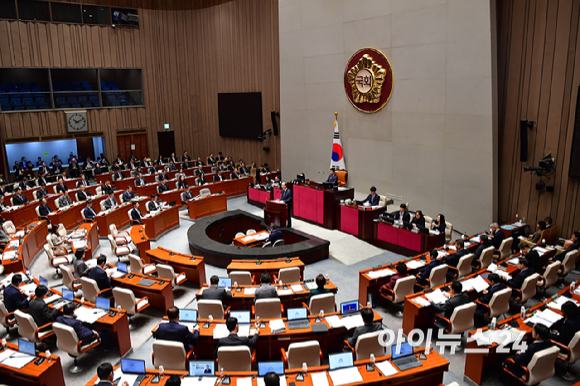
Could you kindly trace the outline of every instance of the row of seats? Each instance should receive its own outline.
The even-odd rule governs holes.
[[[55,94],[55,104],[57,108],[66,108],[95,107],[99,107],[100,105],[98,97],[96,93],[88,93],[84,94]]]
[[[20,92],[24,93],[35,92],[41,92],[41,89],[36,82],[31,82],[27,85],[23,82],[19,82],[15,84],[7,81],[4,85],[0,82],[0,93],[16,93]]]
[[[82,81],[81,80],[80,85],[78,81],[71,81],[70,84],[68,82],[64,81],[64,82],[57,83],[53,83],[53,90],[56,91],[92,91],[93,87],[90,85],[88,81]]]
[[[49,107],[48,102],[42,94],[37,96],[33,96],[33,94],[10,94],[10,96],[0,96],[0,107],[2,111],[16,111],[27,110],[48,109]]]

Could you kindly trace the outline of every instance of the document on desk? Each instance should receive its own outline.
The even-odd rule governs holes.
[[[361,315],[359,314],[357,315],[351,316],[344,318],[342,318],[342,322],[344,326],[347,330],[350,330],[355,328],[364,326],[364,322]]]
[[[19,240],[12,240],[6,248],[7,249],[12,249],[12,248],[16,249],[18,248],[20,244]]]
[[[257,287],[247,287],[245,288],[244,289],[244,295],[248,295],[252,296],[256,294],[255,293],[257,289]]]
[[[561,310],[562,305],[568,302],[572,302],[577,305],[578,302],[576,300],[568,298],[564,296],[560,296],[560,297],[553,301],[549,303],[548,304],[547,306],[552,309]]]
[[[326,371],[322,371],[324,372],[310,373],[310,374],[312,382],[313,385],[320,386],[329,386],[328,378],[327,373]]]
[[[35,290],[37,286],[35,283],[31,283],[19,287],[19,290],[24,293],[29,294],[34,294]]]
[[[238,324],[239,328],[238,332],[238,336],[243,337],[249,337],[251,325],[249,324]]]
[[[52,294],[52,295],[44,299],[44,302],[47,304],[53,303],[54,302],[62,298],[61,297],[59,294]]]
[[[344,326],[343,321],[338,315],[333,315],[329,316],[326,316],[325,318],[327,322],[330,326],[332,328],[339,328]]]
[[[439,258],[449,255],[448,254],[445,250],[439,250],[437,251],[438,255],[438,259]]]
[[[293,295],[293,293],[292,289],[282,289],[277,291],[278,296],[289,296]]]
[[[76,250],[83,249],[87,248],[87,242],[84,240],[74,240],[72,243],[73,248]]]
[[[16,351],[9,349],[5,349],[1,352],[0,353],[0,363],[1,363],[6,359],[17,352],[18,351]]]
[[[425,264],[423,261],[419,260],[413,260],[406,263],[408,269],[416,269],[425,266]]]
[[[421,296],[419,296],[412,299],[410,300],[414,303],[422,307],[426,307],[431,305],[430,301],[429,301]]]
[[[280,376],[279,380],[280,382],[280,386],[287,386],[286,377],[284,376]],[[265,386],[264,378],[262,377],[258,377],[257,380],[257,386]],[[316,386],[318,386],[317,384]]]
[[[531,317],[524,321],[526,323],[532,323],[536,324],[537,323],[542,324],[549,328],[556,322],[563,318],[563,316],[558,314],[553,311],[549,309],[544,309],[546,310],[537,312]]]
[[[385,377],[387,377],[398,373],[399,371],[388,361],[382,361],[384,362],[379,362],[375,364],[375,365]]]
[[[387,268],[388,269],[384,269],[376,271],[371,271],[366,274],[372,279],[375,279],[394,275],[396,272],[392,270]]]
[[[85,306],[76,309],[74,312],[75,317],[82,322],[86,323],[91,324],[95,323],[96,321],[107,313],[105,310],[89,308]]]
[[[25,366],[29,363],[35,360],[36,356],[34,356],[27,354],[17,352],[12,355],[6,358],[2,363],[3,365],[14,368],[19,369]]]
[[[362,382],[363,380],[362,376],[359,371],[357,367],[350,367],[346,368],[336,370],[330,371],[329,370],[329,374],[334,385],[334,386],[338,386],[358,382]]]
[[[548,250],[548,249],[537,246],[532,249],[535,250],[539,253],[540,257],[541,256],[549,251]]]
[[[214,327],[213,334],[213,339],[219,339],[217,340],[227,337],[229,334],[229,330],[228,330],[226,325],[224,324],[219,323]]]
[[[508,264],[512,265],[517,266],[519,262],[519,258],[515,258],[508,260],[507,263]]]
[[[477,276],[475,277],[470,279],[463,282],[464,286],[463,287],[463,292],[469,290],[465,287],[469,287],[479,293],[480,293],[484,290],[486,290],[489,286],[489,285],[481,276]]]
[[[295,285],[291,285],[291,288],[294,293],[304,292],[304,288],[299,284],[293,284]]]
[[[12,260],[16,259],[16,250],[12,250],[10,251],[4,252],[2,256],[2,260]]]
[[[117,385],[123,385],[124,381],[128,383],[128,385],[133,385],[136,380],[138,376],[138,374],[126,374],[121,372],[121,377]]]
[[[246,377],[244,378],[237,378],[236,381],[236,386],[253,386],[252,381],[252,377]]]
[[[440,289],[437,289],[433,291],[425,294],[425,297],[430,301],[436,304],[441,304],[445,303],[448,299],[443,293]]]
[[[285,325],[282,319],[274,319],[276,320],[272,320],[269,322],[269,326],[272,333],[277,333],[284,332],[286,329]]]
[[[181,384],[183,386],[213,386],[217,383],[218,377],[201,377],[194,376],[196,377],[186,377],[182,379]],[[119,383],[120,386],[123,383]],[[133,383],[129,383],[130,386]]]
[[[309,283],[305,283],[305,285],[308,290],[312,290],[317,288],[317,284],[314,282],[307,282]]]

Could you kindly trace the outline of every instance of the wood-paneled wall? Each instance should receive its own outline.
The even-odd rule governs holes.
[[[107,153],[112,157],[117,151],[116,134],[117,130],[147,129],[149,154],[154,158],[158,154],[157,131],[163,130],[163,124],[168,123],[175,132],[176,152],[187,150],[191,156],[201,155],[203,159],[211,152],[243,158],[247,162],[268,163],[272,166],[280,167],[280,138],[272,136],[269,141],[270,152],[261,149],[267,144],[256,141],[219,137],[217,95],[221,92],[262,92],[264,131],[271,127],[270,110],[279,111],[278,2],[273,0],[194,1],[184,0],[127,0],[105,1],[94,0],[78,2],[139,8],[140,28],[134,29],[62,24],[9,21],[0,21],[0,67],[89,67],[142,68],[145,107],[88,110],[89,131],[104,132]],[[5,138],[17,138],[66,134],[64,112],[32,112],[0,114],[0,131]]]
[[[573,230],[580,230],[580,191],[580,179],[569,179],[568,172],[580,75],[580,2],[575,0],[497,0],[498,35],[499,165],[499,220],[503,222],[515,219],[516,213],[527,218],[531,225],[549,215],[559,227],[562,237],[568,237]],[[556,159],[556,173],[549,178],[543,178],[546,185],[555,187],[554,193],[540,192],[534,188],[541,178],[523,172],[523,166],[534,166],[548,152]],[[521,119],[536,122],[534,128],[529,131],[528,162],[520,162],[520,144],[519,123]]]

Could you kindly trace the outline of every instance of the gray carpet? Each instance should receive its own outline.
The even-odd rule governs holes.
[[[401,260],[402,256],[388,251],[380,250],[378,255],[366,252],[361,255],[358,247],[360,240],[338,231],[340,240],[346,240],[340,243],[340,256],[349,256],[347,266],[332,257],[326,260],[305,266],[305,278],[314,278],[318,273],[327,274],[339,289],[336,300],[337,303],[356,299],[358,295],[358,281],[359,271],[374,266]],[[147,367],[152,368],[151,356],[152,346],[151,329],[163,317],[163,311],[149,308],[132,320],[135,329],[131,331],[132,351],[126,357],[145,359]],[[67,386],[84,386],[96,372],[96,367],[105,360],[115,364],[119,362],[119,355],[116,351],[105,353],[100,350],[88,353],[79,358],[79,362],[84,368],[83,372],[76,375],[70,374],[67,370],[72,364],[72,359],[65,353],[53,348],[52,352],[61,356]],[[182,213],[180,227],[170,232],[151,244],[152,248],[162,246],[178,252],[189,253],[186,232],[192,222]],[[444,382],[449,383],[455,381],[462,385],[468,385],[463,380],[465,361],[465,353],[461,350],[452,355],[448,352],[443,355],[450,363],[449,372],[445,373]],[[49,266],[44,252],[36,257],[30,268],[34,276],[42,275],[49,278],[51,286],[58,287],[62,282],[53,277],[54,270]],[[176,287],[174,291],[176,306],[196,307],[193,297],[198,288],[191,285]],[[382,304],[378,304],[376,309],[384,318],[384,324],[396,333],[401,329],[402,319],[394,317]],[[261,215],[263,211],[247,204],[245,196],[228,200],[228,210],[242,209],[254,214]],[[500,385],[495,369],[491,368],[485,375],[483,386]],[[106,254],[110,263],[116,263],[117,259],[111,253],[108,241],[102,239],[100,245],[100,252]],[[206,265],[206,276],[226,274],[226,270],[208,265]],[[322,237],[329,231],[309,224],[309,231],[316,236]],[[559,378],[552,378],[541,385],[571,385]],[[576,364],[572,368],[573,373],[580,374],[580,365]],[[10,341],[14,341],[18,338],[14,334],[6,338]],[[557,287],[548,291],[549,295],[557,291]],[[0,332],[0,338],[6,337],[6,331]],[[539,300],[529,300],[530,306]],[[347,242],[350,238],[357,242]],[[574,277],[568,276],[569,281]]]

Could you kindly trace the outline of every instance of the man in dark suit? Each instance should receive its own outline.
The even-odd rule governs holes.
[[[432,304],[439,313],[436,315],[442,316],[448,319],[450,318],[456,308],[465,304],[469,303],[469,296],[462,292],[462,285],[459,281],[454,281],[451,286],[451,293],[445,292],[443,293],[449,298],[446,302],[442,304]],[[435,326],[443,329],[449,327],[446,321],[440,318],[434,318]]]
[[[521,257],[518,262],[518,266],[519,272],[516,276],[506,282],[507,286],[513,289],[520,289],[525,279],[535,273],[533,269],[529,268],[531,263],[525,258]],[[512,298],[516,297],[512,293]]]
[[[202,173],[198,178],[197,176],[196,183],[197,181],[197,186],[199,186],[207,184],[207,182],[205,178],[205,174]]]
[[[365,200],[362,201],[362,204],[365,204],[367,201],[371,206],[375,206],[379,204],[380,197],[376,193],[376,187],[372,186],[370,189],[370,193]]]
[[[226,326],[230,334],[225,338],[220,339],[217,345],[215,352],[215,357],[217,358],[219,347],[236,346],[241,346],[239,345],[248,346],[251,350],[256,344],[258,339],[259,333],[259,328],[256,328],[256,333],[251,339],[246,337],[239,337],[237,334],[239,330],[238,322],[236,318],[229,317],[226,321]]]
[[[113,367],[111,363],[105,362],[100,365],[97,369],[97,374],[100,382],[95,384],[95,386],[111,386],[114,379],[114,374]],[[129,386],[128,382],[124,381],[120,386]]]
[[[137,186],[137,187],[146,185],[146,182],[144,178],[143,177],[143,173],[139,173],[138,176],[138,177],[135,181],[135,186]]]
[[[37,326],[40,327],[50,323],[54,322],[59,314],[59,310],[55,309],[51,310],[45,302],[44,299],[49,292],[47,287],[43,285],[39,285],[35,290],[36,299],[30,301],[29,308],[29,313],[33,318]]]
[[[83,213],[86,219],[89,219],[94,220],[94,219],[97,214],[97,213],[93,207],[93,203],[91,199],[88,199],[86,208],[83,211]]]
[[[330,182],[336,184],[338,183],[338,178],[335,173],[335,169],[333,168],[331,168],[329,172],[329,175],[326,182]]]
[[[23,191],[27,190],[32,188],[28,185],[28,179],[29,178],[25,177],[23,179],[18,185]]]
[[[167,179],[164,178],[162,182],[158,185],[158,192],[161,193],[165,192],[170,190],[169,185],[168,187]]]
[[[213,181],[216,182],[220,182],[225,180],[224,176],[222,175],[222,171],[220,170],[219,169],[215,175],[214,174]]]
[[[500,247],[502,242],[506,237],[504,232],[499,227],[498,223],[492,223],[490,226],[493,237],[491,242],[495,249],[499,250]]]
[[[279,200],[287,204],[288,210],[287,216],[288,220],[288,227],[291,227],[291,217],[293,200],[292,199],[292,193],[288,188],[285,182],[281,183],[282,189],[282,194]]]
[[[72,205],[73,202],[71,198],[68,194],[68,191],[65,191],[62,196],[58,199],[58,202],[59,208],[63,208]]]
[[[543,275],[544,271],[543,264],[540,256],[538,252],[532,249],[531,249],[530,245],[526,243],[522,243],[520,246],[521,253],[530,263],[529,267],[534,270],[537,274]]]
[[[124,178],[124,174],[120,170],[116,170],[112,177],[114,181],[118,181],[123,179]]]
[[[160,209],[160,207],[156,201],[158,196],[159,195],[153,194],[151,196],[151,200],[147,205],[148,212],[149,211],[156,211]]]
[[[105,183],[102,187],[101,189],[103,194],[109,195],[115,191],[114,187],[113,187],[111,182],[110,179],[106,179]]]
[[[271,286],[271,276],[267,273],[262,273],[260,279],[260,287],[256,289],[255,294],[255,299],[278,298],[277,290],[276,287]]]
[[[44,172],[39,172],[39,176],[37,180],[37,185],[39,186],[46,187],[47,183],[46,179],[45,178],[46,173]]]
[[[524,371],[520,366],[526,367],[530,362],[535,353],[548,348],[554,344],[549,340],[550,334],[549,330],[546,326],[536,323],[532,331],[532,337],[534,341],[531,345],[530,344],[524,352],[518,351],[515,355],[510,358],[516,363],[505,362],[505,356],[499,356],[500,363],[503,363],[502,372],[500,375],[500,380],[505,385],[510,385],[521,384],[506,371],[506,369],[519,378],[524,375]]]
[[[105,291],[100,296],[107,298],[113,298],[111,282],[109,277],[105,270],[106,264],[106,256],[101,254],[97,259],[97,266],[96,266],[90,270],[89,278],[95,280],[100,291]]]
[[[402,203],[401,205],[400,203],[400,209],[399,211],[396,215],[395,219],[404,223],[408,223],[411,221],[411,217],[408,211],[407,210],[406,204]]]
[[[76,185],[78,189],[79,188],[82,186],[83,186],[87,187],[88,185],[86,178],[84,174],[83,173],[80,177],[80,180],[79,180]]]
[[[245,176],[249,175],[249,170],[246,168],[245,163],[242,162],[239,168],[240,175],[241,174]]]
[[[85,185],[81,185],[80,187],[80,191],[77,192],[77,199],[80,201],[85,201],[91,197],[93,196],[93,194],[86,190],[86,186]]]
[[[178,170],[177,169],[174,162],[171,160],[170,160],[168,165],[167,166],[167,170],[171,172],[174,171]]]
[[[5,209],[6,211],[7,206],[5,202],[4,196],[0,196],[0,212],[4,211]]]
[[[68,191],[68,187],[64,184],[64,179],[63,181],[62,177],[58,177],[58,182],[56,186],[56,192],[58,193],[62,193],[66,191]]]
[[[194,176],[199,176],[203,174],[204,173],[202,165],[199,165],[197,169],[194,170]]]
[[[190,188],[188,185],[185,190],[182,194],[185,200],[186,201],[188,201],[194,198],[193,194],[190,190]]]
[[[481,292],[484,294],[477,299],[480,302],[484,304],[489,304],[490,301],[495,293],[500,291],[506,288],[505,284],[501,283],[501,279],[499,275],[495,273],[491,273],[488,277],[489,285],[490,283],[490,288]],[[487,313],[487,308],[477,303],[476,314],[479,315],[483,315]]]
[[[179,324],[179,309],[174,306],[170,306],[167,312],[169,323],[161,323],[157,329],[153,333],[154,338],[164,340],[174,341],[183,343],[186,352],[189,352],[196,342],[199,335],[199,328],[197,325],[192,334],[186,326]]]
[[[444,257],[443,261],[450,266],[455,267],[457,267],[459,260],[463,257],[469,254],[469,250],[465,249],[464,248],[464,240],[460,239],[455,240],[456,253],[451,253]]]
[[[207,161],[208,165],[214,165],[216,161],[215,160],[213,156],[213,153],[210,153],[209,158],[208,156]]]
[[[364,325],[356,328],[354,332],[352,337],[347,340],[349,345],[354,348],[358,339],[358,337],[364,334],[382,330],[383,328],[381,321],[374,322],[374,311],[370,308],[363,308],[361,311],[361,315],[364,322]]]
[[[202,299],[206,300],[209,299],[224,301],[224,299],[231,299],[232,296],[230,290],[227,288],[218,288],[219,280],[219,276],[213,275],[210,279],[210,287],[204,289],[202,295]]]
[[[142,224],[142,218],[141,213],[139,209],[139,203],[140,202],[137,201],[133,202],[133,208],[131,211],[131,216],[132,220],[136,221],[140,224]]]
[[[163,171],[161,171],[157,176],[156,178],[158,182],[162,182],[164,180],[169,180],[169,175]]]
[[[130,186],[127,186],[126,190],[123,194],[123,201],[126,202],[130,202],[133,198],[134,200],[135,196],[132,190],[132,186],[128,185]]]
[[[41,165],[38,167],[38,171],[39,175],[44,174],[42,173],[47,173],[49,170],[48,165],[47,167],[46,162],[43,161]]]
[[[27,205],[29,202],[28,198],[22,194],[22,190],[19,186],[18,188],[17,186],[15,194],[13,197],[12,202],[13,200],[13,205],[17,206],[18,205]]]
[[[1,183],[0,186],[0,195],[3,196],[7,194],[6,186],[5,186],[6,184],[5,183]]]
[[[95,340],[99,338],[99,334],[84,326],[80,320],[75,319],[74,314],[75,308],[74,304],[66,303],[63,308],[63,315],[56,318],[56,322],[66,325],[73,328],[80,342],[81,341],[86,341],[85,343]]]
[[[117,207],[118,204],[114,196],[114,193],[111,192],[108,198],[104,200],[104,206],[106,210]]]
[[[556,255],[555,255],[553,259],[554,261],[558,261],[561,263],[563,263],[565,257],[573,248],[573,241],[571,240],[565,240],[563,250]]]
[[[4,300],[4,304],[8,312],[12,313],[16,310],[29,310],[29,298],[21,292],[18,287],[22,282],[22,274],[14,274],[11,280],[11,284],[4,289],[3,294]]]
[[[184,151],[184,153],[182,157],[181,158],[182,162],[187,162],[185,161],[189,162],[191,159],[189,155],[188,156],[188,151]]]
[[[49,215],[49,214],[53,212],[52,210],[47,203],[46,197],[42,197],[41,202],[41,203],[39,206],[39,212],[40,216],[45,217]]]
[[[283,239],[283,235],[282,231],[278,229],[278,228],[275,224],[271,224],[269,228],[269,233],[270,233],[267,241],[271,242],[273,244],[278,240]]]
[[[580,329],[580,308],[572,302],[570,301],[565,303],[561,306],[561,310],[564,315],[564,321],[562,325],[555,331],[551,332],[551,339],[565,345],[569,345],[574,336]]]
[[[97,163],[93,171],[94,175],[99,175],[103,174],[104,170],[99,163]]]
[[[192,164],[196,167],[199,166],[203,166],[204,164],[202,160],[201,161],[201,157],[197,157],[197,160]]]

